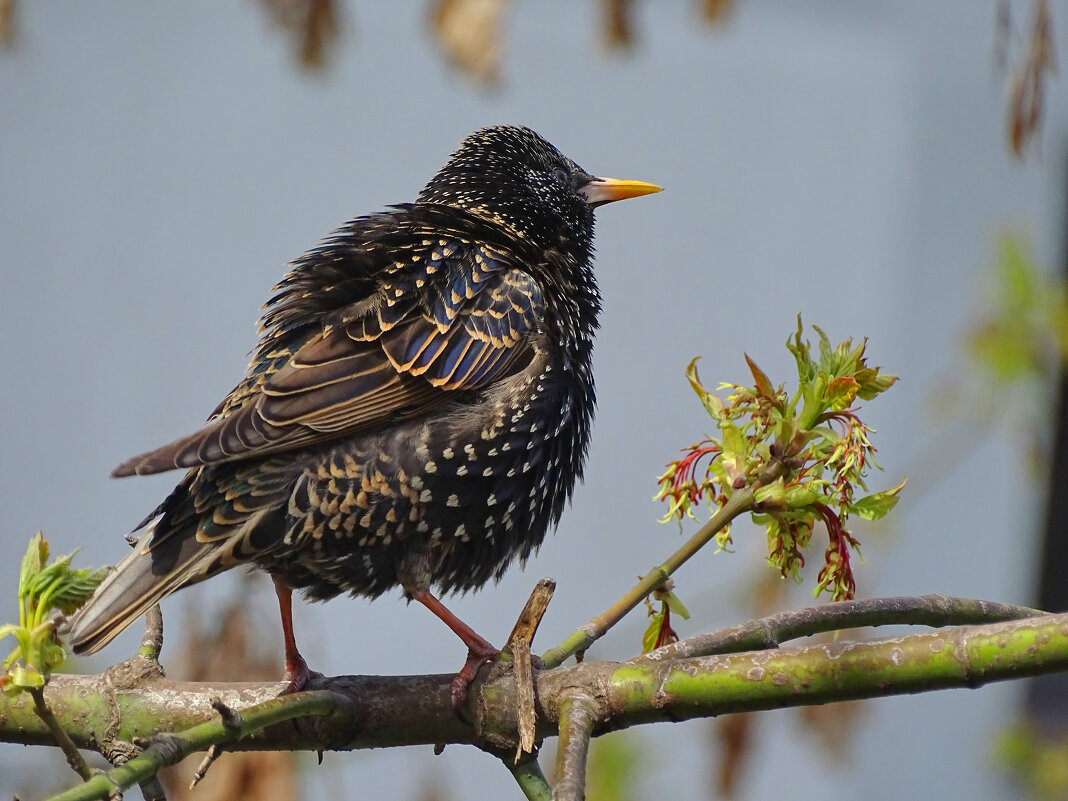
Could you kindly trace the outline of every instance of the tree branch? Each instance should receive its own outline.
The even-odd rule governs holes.
[[[832,642],[717,655],[679,656],[710,646],[706,637],[627,662],[586,662],[535,674],[538,737],[561,733],[577,750],[588,726],[591,735],[645,723],[960,687],[977,687],[988,682],[1068,670],[1068,613],[976,626],[965,626],[864,642]],[[113,677],[122,666],[99,676],[54,675],[45,692],[54,715],[76,744],[87,748],[151,738],[161,731],[182,732],[154,740],[145,753],[110,773],[108,782],[80,797],[139,780],[166,762],[157,752],[178,742],[182,754],[219,742],[234,750],[338,750],[405,745],[457,743],[474,744],[498,756],[514,755],[518,734],[515,674],[484,668],[469,695],[465,722],[452,709],[448,675],[413,677],[341,677],[313,681],[315,691],[277,698],[285,684],[202,684],[175,682],[147,670],[138,682],[119,687]],[[757,647],[767,649],[773,640],[860,622],[904,622],[906,611],[933,623],[1035,613],[1023,608],[931,597],[833,605],[781,615],[747,626],[762,637]],[[53,735],[34,712],[32,699],[0,697],[0,740],[30,744],[51,744]],[[529,798],[544,799],[547,785],[533,761],[510,767]],[[215,699],[240,714],[243,727],[226,726],[211,705]],[[570,772],[579,764],[577,753],[564,762]],[[310,712],[320,717],[292,717]]]
[[[1041,616],[1048,613],[1022,606],[930,594],[918,597],[899,597],[829,603],[821,606],[783,612],[670,644],[632,659],[631,663],[775,648],[788,640],[849,628],[891,625],[924,625],[936,628],[957,625],[976,625]]]
[[[316,691],[283,696],[266,701],[237,715],[222,713],[219,720],[209,721],[177,734],[160,734],[153,737],[150,745],[138,756],[104,774],[99,774],[70,790],[53,797],[50,801],[87,801],[108,798],[136,783],[140,783],[156,775],[161,768],[175,764],[190,754],[223,743],[234,743],[240,740],[245,732],[260,729],[299,717],[333,715],[348,705],[347,699],[327,691]]]
[[[552,801],[552,789],[544,775],[536,758],[529,758],[516,764],[509,757],[502,757],[502,761],[512,774],[528,801]]]
[[[28,690],[33,700],[35,713],[38,717],[48,728],[66,758],[68,764],[84,781],[88,781],[92,774],[88,764],[74,743],[55,717],[45,701],[43,688],[32,688]]]
[[[560,719],[556,766],[556,784],[554,795],[555,801],[582,801],[585,797],[587,756],[593,729],[598,717],[596,703],[592,697],[581,689],[572,689],[564,692],[559,707]]]

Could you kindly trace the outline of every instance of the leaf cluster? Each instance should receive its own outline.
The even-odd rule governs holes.
[[[19,623],[0,626],[0,639],[11,634],[18,645],[0,665],[0,686],[6,694],[16,694],[25,689],[38,689],[43,687],[50,672],[64,661],[67,656],[55,632],[55,620],[50,616],[54,610],[69,615],[87,601],[106,574],[106,570],[72,569],[71,564],[74,553],[58,557],[49,565],[49,544],[38,531],[31,540],[20,569],[18,594]]]
[[[850,559],[851,552],[859,553],[857,541],[845,526],[850,514],[872,521],[885,516],[896,503],[905,481],[890,489],[868,495],[865,477],[870,466],[878,467],[868,427],[859,416],[859,402],[871,400],[889,389],[898,379],[867,364],[866,339],[855,345],[849,339],[833,347],[823,330],[813,326],[818,336],[816,352],[804,337],[800,316],[797,329],[786,345],[797,365],[798,385],[793,395],[777,385],[746,355],[753,385],[719,384],[718,391],[728,391],[726,399],[706,389],[698,374],[696,358],[688,366],[686,376],[720,433],[691,446],[660,477],[659,499],[670,503],[664,521],[693,516],[693,506],[705,499],[714,510],[722,509],[735,492],[752,491],[752,501],[744,507],[766,531],[769,565],[797,580],[816,525],[823,522],[829,538],[814,594],[829,591],[837,601],[854,597],[855,585]],[[731,539],[729,523],[715,535],[720,549],[728,548]],[[764,481],[773,466],[775,478]]]

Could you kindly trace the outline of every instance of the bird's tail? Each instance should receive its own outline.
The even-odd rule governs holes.
[[[262,512],[227,532],[226,536],[206,542],[196,536],[195,524],[190,531],[157,531],[159,520],[150,525],[138,541],[132,552],[119,563],[100,585],[93,596],[74,618],[68,631],[69,642],[75,653],[90,654],[100,650],[164,597],[181,588],[198,582],[249,559],[241,553],[249,535],[263,516]]]

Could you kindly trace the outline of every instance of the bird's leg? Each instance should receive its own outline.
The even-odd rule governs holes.
[[[496,658],[500,652],[492,645],[445,607],[443,603],[425,588],[412,594],[412,599],[421,603],[450,628],[468,646],[468,657],[463,667],[453,679],[450,685],[451,697],[454,708],[459,708],[465,700],[468,688],[477,674],[479,668],[488,661]]]
[[[284,692],[288,694],[302,690],[310,679],[322,675],[310,670],[305,660],[298,651],[293,630],[292,607],[292,588],[283,579],[272,575],[279,606],[284,638],[285,652],[285,670],[284,679],[289,684]]]

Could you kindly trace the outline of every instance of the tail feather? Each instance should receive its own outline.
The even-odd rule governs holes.
[[[195,535],[195,525],[189,533],[170,531],[157,539],[155,522],[139,540],[132,552],[124,558],[98,588],[94,595],[72,620],[68,635],[75,654],[92,654],[104,647],[148,610],[168,595],[186,586],[192,585],[254,557],[255,553],[247,548],[247,539],[253,532],[268,510],[263,510],[232,530],[230,536],[207,542],[199,541]]]

